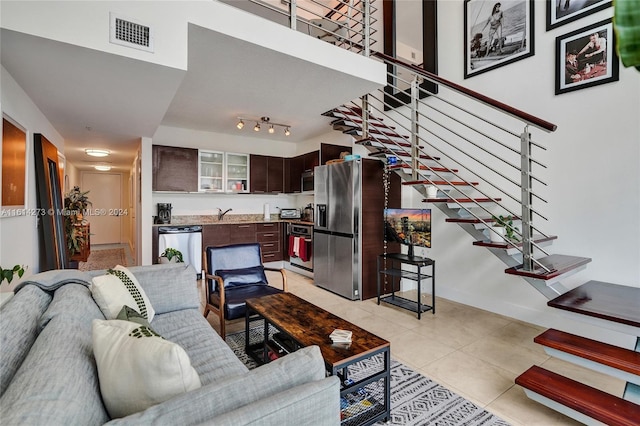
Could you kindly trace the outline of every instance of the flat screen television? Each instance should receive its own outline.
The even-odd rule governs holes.
[[[389,208],[384,210],[385,240],[389,242],[396,242],[409,246],[408,257],[414,257],[413,250],[414,246],[431,248],[431,209],[395,209]]]

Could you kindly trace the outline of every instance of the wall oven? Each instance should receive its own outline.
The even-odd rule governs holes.
[[[288,223],[287,226],[287,234],[288,252],[290,260],[290,264],[295,267],[311,272],[313,272],[313,226],[311,225]]]

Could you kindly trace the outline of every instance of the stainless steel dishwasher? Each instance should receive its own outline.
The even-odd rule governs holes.
[[[193,225],[189,226],[160,226],[158,229],[158,257],[162,254],[166,248],[173,248],[178,250],[182,253],[184,262],[193,266],[199,276],[201,276],[202,270],[202,226],[198,225]]]

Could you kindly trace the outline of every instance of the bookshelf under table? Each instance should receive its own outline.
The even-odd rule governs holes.
[[[303,347],[316,345],[320,348],[328,373],[340,377],[340,386],[342,425],[371,425],[381,420],[388,421],[390,417],[390,343],[383,339],[337,316],[290,293],[280,293],[246,300],[245,347],[246,353],[260,364],[269,362],[280,354],[285,354]],[[346,400],[353,402],[366,386],[375,382],[383,385],[383,402],[367,397],[372,404],[358,410],[356,404],[345,407],[341,404]],[[354,380],[350,379],[348,367],[360,361],[368,359],[376,356],[382,356],[382,367],[368,375]],[[262,341],[251,345],[249,331],[250,323],[255,321],[257,317],[264,319],[264,331]],[[333,344],[329,336],[336,329],[352,330],[352,340],[350,344]],[[278,331],[275,335],[269,332],[271,325]]]

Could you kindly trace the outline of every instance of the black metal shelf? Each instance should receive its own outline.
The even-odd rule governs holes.
[[[435,315],[435,262],[433,259],[414,256],[409,256],[398,253],[379,255],[378,260],[377,292],[378,300],[378,305],[383,302],[409,310],[417,313],[420,320],[423,312],[431,311]],[[395,283],[393,282],[396,278],[413,280],[417,282],[417,302],[395,294]],[[425,279],[432,279],[431,285],[432,289],[431,296],[432,300],[430,305],[422,303],[422,281]],[[391,294],[385,296],[382,292],[381,285],[381,276],[388,276],[392,278]],[[431,266],[431,274],[422,273],[422,267]],[[416,272],[403,269],[403,265],[410,265],[416,268]],[[385,269],[380,268],[384,260],[385,268]],[[386,262],[391,262],[391,267],[387,267]]]

